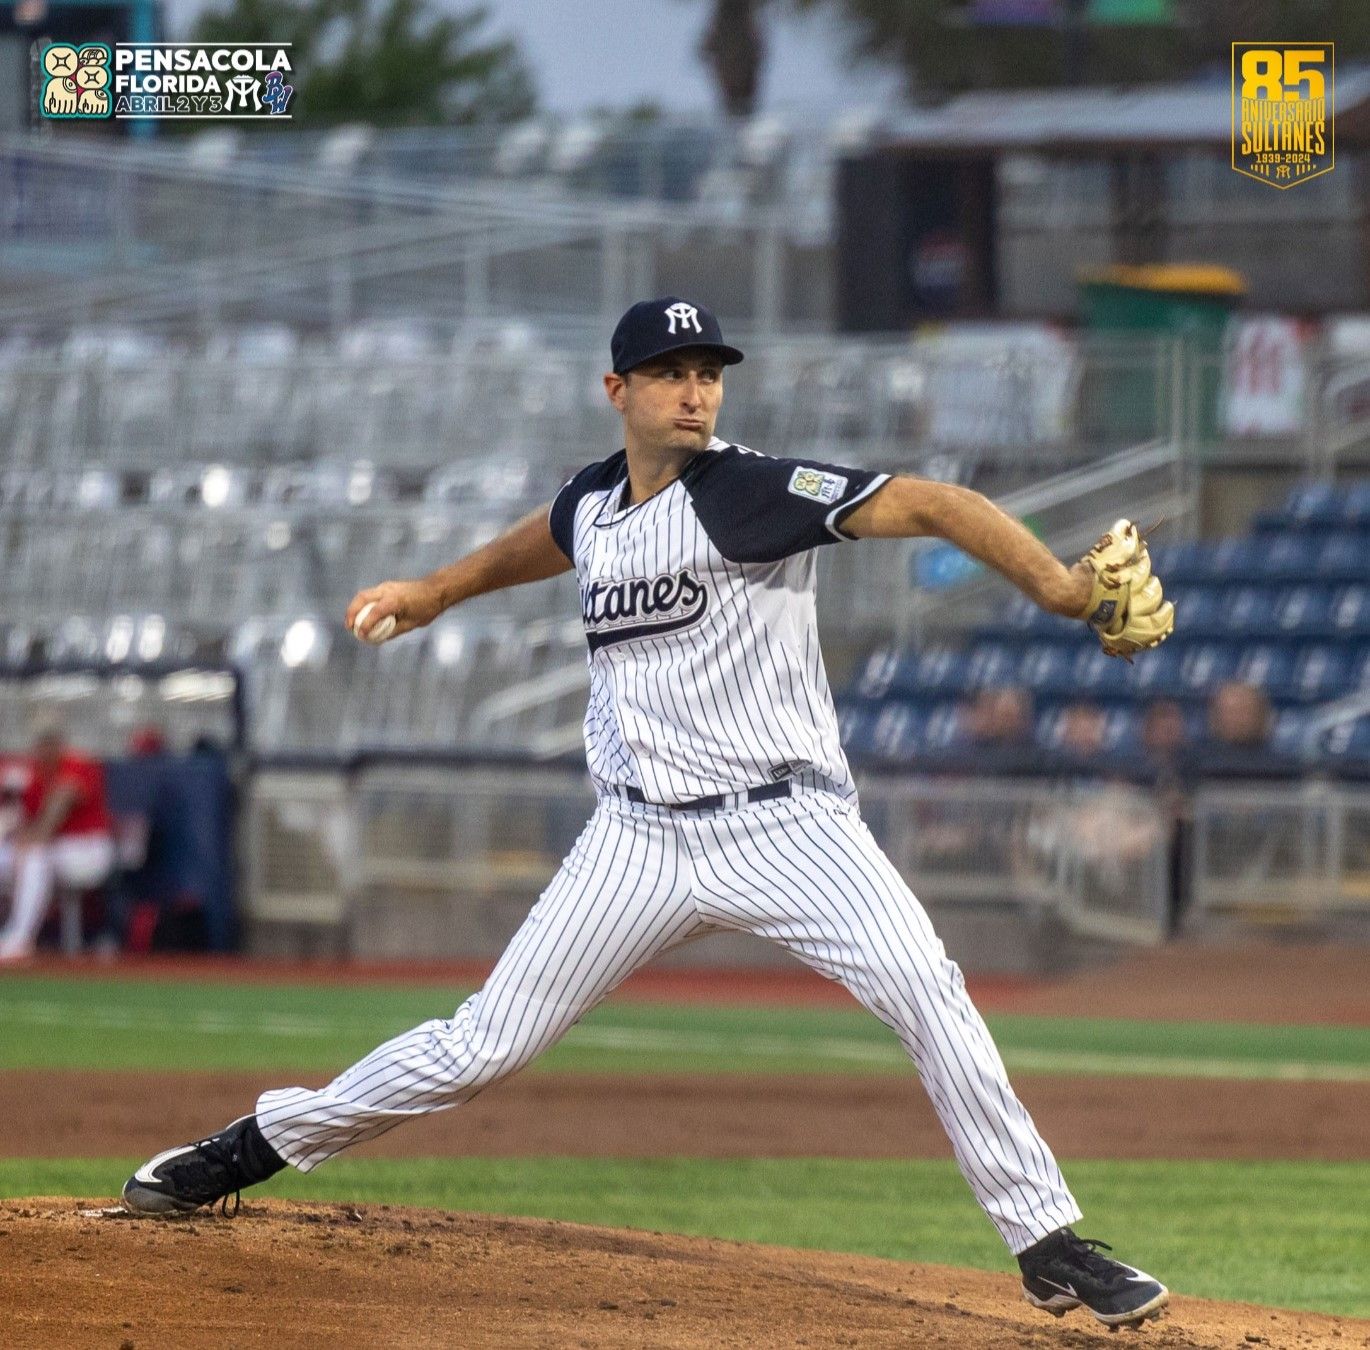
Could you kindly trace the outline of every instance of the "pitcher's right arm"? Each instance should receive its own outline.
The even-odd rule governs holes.
[[[419,579],[386,581],[358,592],[348,606],[345,621],[350,632],[362,608],[371,603],[361,638],[387,616],[393,615],[396,621],[395,637],[429,624],[442,612],[467,600],[492,591],[547,579],[572,569],[573,564],[554,539],[549,524],[549,504],[535,509],[493,540],[446,567]]]

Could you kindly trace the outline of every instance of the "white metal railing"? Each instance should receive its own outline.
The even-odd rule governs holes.
[[[242,843],[250,865],[244,910],[257,921],[307,924],[333,930],[341,947],[391,954],[493,955],[549,880],[594,805],[583,771],[557,768],[438,767],[390,762],[354,773],[262,769],[251,778]],[[867,776],[861,779],[862,812],[881,846],[924,904],[936,910],[969,909],[1011,916],[1089,940],[1150,946],[1165,939],[1170,905],[1172,823],[1148,792],[1116,785]],[[1220,921],[1300,923],[1370,918],[1370,787],[1310,781],[1290,784],[1216,784],[1199,787],[1193,801],[1193,848],[1184,882],[1192,898],[1185,922],[1191,929]]]
[[[245,849],[254,862],[246,910],[259,920],[322,924],[344,930],[343,945],[381,954],[493,955],[549,880],[594,807],[586,774],[579,770],[388,764],[365,767],[350,779],[263,769],[252,780]],[[1130,789],[1031,784],[986,779],[965,781],[871,778],[862,783],[863,811],[881,845],[926,906],[974,907],[1037,922],[1048,917],[1078,937],[1154,945],[1167,933],[1169,836],[1166,822],[1148,796]]]
[[[669,271],[675,288],[711,294],[725,317],[772,329],[784,318],[817,320],[820,292],[796,260],[827,245],[797,229],[795,213],[753,202],[736,209],[711,198],[675,203],[574,196],[523,182],[403,180],[376,171],[347,174],[233,156],[210,162],[160,146],[83,144],[76,139],[0,137],[0,257],[11,264],[0,276],[0,324],[47,324],[71,318],[212,324],[227,319],[329,323],[404,310],[453,320],[514,313],[616,316],[631,300],[658,289],[657,276]],[[697,244],[707,238],[709,259],[702,264]]]
[[[155,467],[194,460],[266,464],[328,458],[433,468],[457,456],[520,454],[535,462],[563,465],[604,455],[619,435],[599,381],[607,362],[607,329],[561,343],[511,319],[501,329],[436,327],[414,319],[341,329],[336,342],[301,341],[282,326],[227,328],[206,345],[96,325],[71,330],[59,347],[31,344],[0,349],[0,449],[7,467],[75,470],[94,465]],[[743,331],[749,359],[729,372],[729,395],[719,434],[768,453],[834,459],[927,473],[949,462],[965,477],[980,466],[1017,470],[1021,482],[1128,447],[1175,439],[1170,342],[1087,340],[1063,345],[982,347],[974,359],[936,335],[911,340],[795,337],[754,341]],[[1054,374],[1050,398],[1029,389]],[[966,386],[979,388],[973,406],[966,403]]]
[[[45,671],[0,674],[0,745],[10,750],[25,750],[31,745],[36,719],[43,713],[60,712],[66,735],[86,752],[110,758],[125,756],[133,733],[150,725],[159,729],[175,752],[187,751],[197,740],[206,739],[228,750],[239,738],[238,678],[231,670],[191,666],[169,652],[167,660],[134,664],[121,670],[101,667],[92,661],[87,669],[78,669],[79,661],[64,661]]]
[[[1222,914],[1284,922],[1352,913],[1370,917],[1370,788],[1313,780],[1292,785],[1228,784],[1202,787],[1194,796],[1193,908],[1197,916]]]
[[[1041,539],[1060,557],[1082,553],[1119,516],[1121,503],[1142,527],[1164,519],[1167,540],[1187,537],[1194,527],[1197,508],[1197,478],[1181,444],[1166,442],[1130,448],[1095,463],[1084,465],[999,497],[999,506],[1018,519],[1030,519]],[[951,546],[935,540],[911,539],[873,549],[869,543],[857,547],[839,577],[844,606],[884,618],[900,641],[920,641],[930,633],[967,628],[983,622],[1007,590],[1009,582],[980,566],[962,568],[960,581],[934,589],[919,583],[919,573],[935,549],[946,553]]]

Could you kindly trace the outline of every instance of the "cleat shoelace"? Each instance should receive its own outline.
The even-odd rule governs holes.
[[[241,1196],[232,1180],[239,1168],[233,1149],[212,1137],[196,1146],[195,1154],[183,1161],[172,1164],[167,1170],[168,1180],[178,1194],[201,1205],[222,1201],[221,1211],[227,1218],[237,1214]],[[228,1209],[229,1195],[234,1196],[234,1207],[231,1215]]]
[[[1100,1255],[1101,1251],[1110,1252],[1114,1249],[1108,1244],[1100,1240],[1088,1238],[1082,1238],[1072,1235],[1069,1241],[1070,1253],[1087,1272],[1103,1278],[1116,1276],[1118,1263],[1110,1258]]]

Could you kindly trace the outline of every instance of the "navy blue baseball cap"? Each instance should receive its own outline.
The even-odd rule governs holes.
[[[672,295],[636,303],[622,316],[611,338],[612,369],[615,373],[622,374],[645,362],[670,351],[684,348],[705,347],[715,349],[724,365],[738,364],[745,359],[741,351],[724,343],[718,319],[705,308]]]

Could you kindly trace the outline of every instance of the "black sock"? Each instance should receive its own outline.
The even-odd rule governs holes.
[[[253,1183],[267,1179],[284,1168],[287,1164],[263,1136],[254,1116],[246,1121],[241,1131],[236,1150],[240,1164]]]

